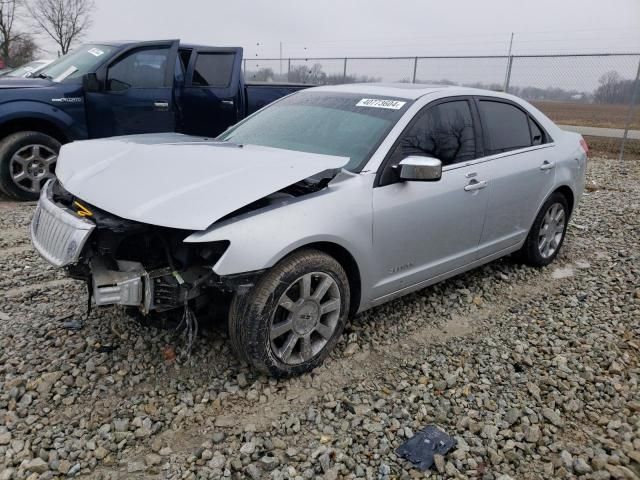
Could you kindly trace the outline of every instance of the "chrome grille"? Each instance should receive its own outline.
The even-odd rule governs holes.
[[[31,237],[33,245],[37,250],[47,261],[55,266],[60,267],[77,262],[86,241],[95,227],[94,223],[77,216],[70,210],[53,202],[52,197],[52,181],[48,181],[42,192],[31,225]]]

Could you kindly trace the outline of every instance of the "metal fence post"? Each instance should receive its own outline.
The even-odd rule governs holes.
[[[347,70],[347,66],[348,58],[345,57],[344,59],[343,70],[343,82],[346,82]]]
[[[416,83],[417,65],[418,61],[418,57],[414,57],[414,63],[413,72],[412,83]]]
[[[625,128],[624,133],[621,144],[619,160],[624,171],[624,153],[625,145],[628,135],[632,118],[632,115],[635,104],[636,99],[638,92],[640,81],[640,60],[639,62],[631,98],[628,112],[625,124]]]
[[[504,85],[503,92],[508,93],[509,86],[510,82],[511,73],[513,60],[513,54],[508,57],[507,67]]]

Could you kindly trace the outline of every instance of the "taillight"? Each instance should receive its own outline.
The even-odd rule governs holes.
[[[585,138],[581,138],[580,141],[580,145],[584,151],[588,157],[589,149],[587,142],[583,139]]]

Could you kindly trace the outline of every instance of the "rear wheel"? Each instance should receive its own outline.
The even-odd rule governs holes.
[[[29,131],[15,133],[8,136],[0,142],[0,191],[10,198],[18,200],[33,200],[37,199],[43,186],[47,180],[55,177],[55,167],[61,145],[57,140],[43,133]]]
[[[305,250],[293,254],[276,265],[261,278],[249,294],[234,301],[230,310],[229,323],[229,333],[233,348],[255,368],[275,376],[290,376],[310,371],[323,361],[336,344],[342,332],[349,309],[350,295],[348,279],[342,266],[332,257],[316,250]]]
[[[555,259],[559,252],[564,240],[569,217],[569,210],[567,200],[563,194],[556,192],[550,196],[541,208],[537,216],[526,240],[522,248],[519,252],[519,256],[522,261],[529,265],[539,267],[548,265]]]

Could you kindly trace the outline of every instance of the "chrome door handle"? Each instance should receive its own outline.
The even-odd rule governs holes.
[[[479,181],[473,180],[463,188],[466,191],[473,191],[483,189],[487,187],[487,181]]]
[[[157,109],[168,109],[169,107],[169,103],[167,102],[161,101],[157,101],[152,105]]]
[[[545,160],[541,166],[540,165],[540,170],[549,170],[554,168],[555,166],[555,162],[550,162]]]
[[[234,105],[234,101],[232,100],[223,100],[220,102],[224,105],[232,106]]]

